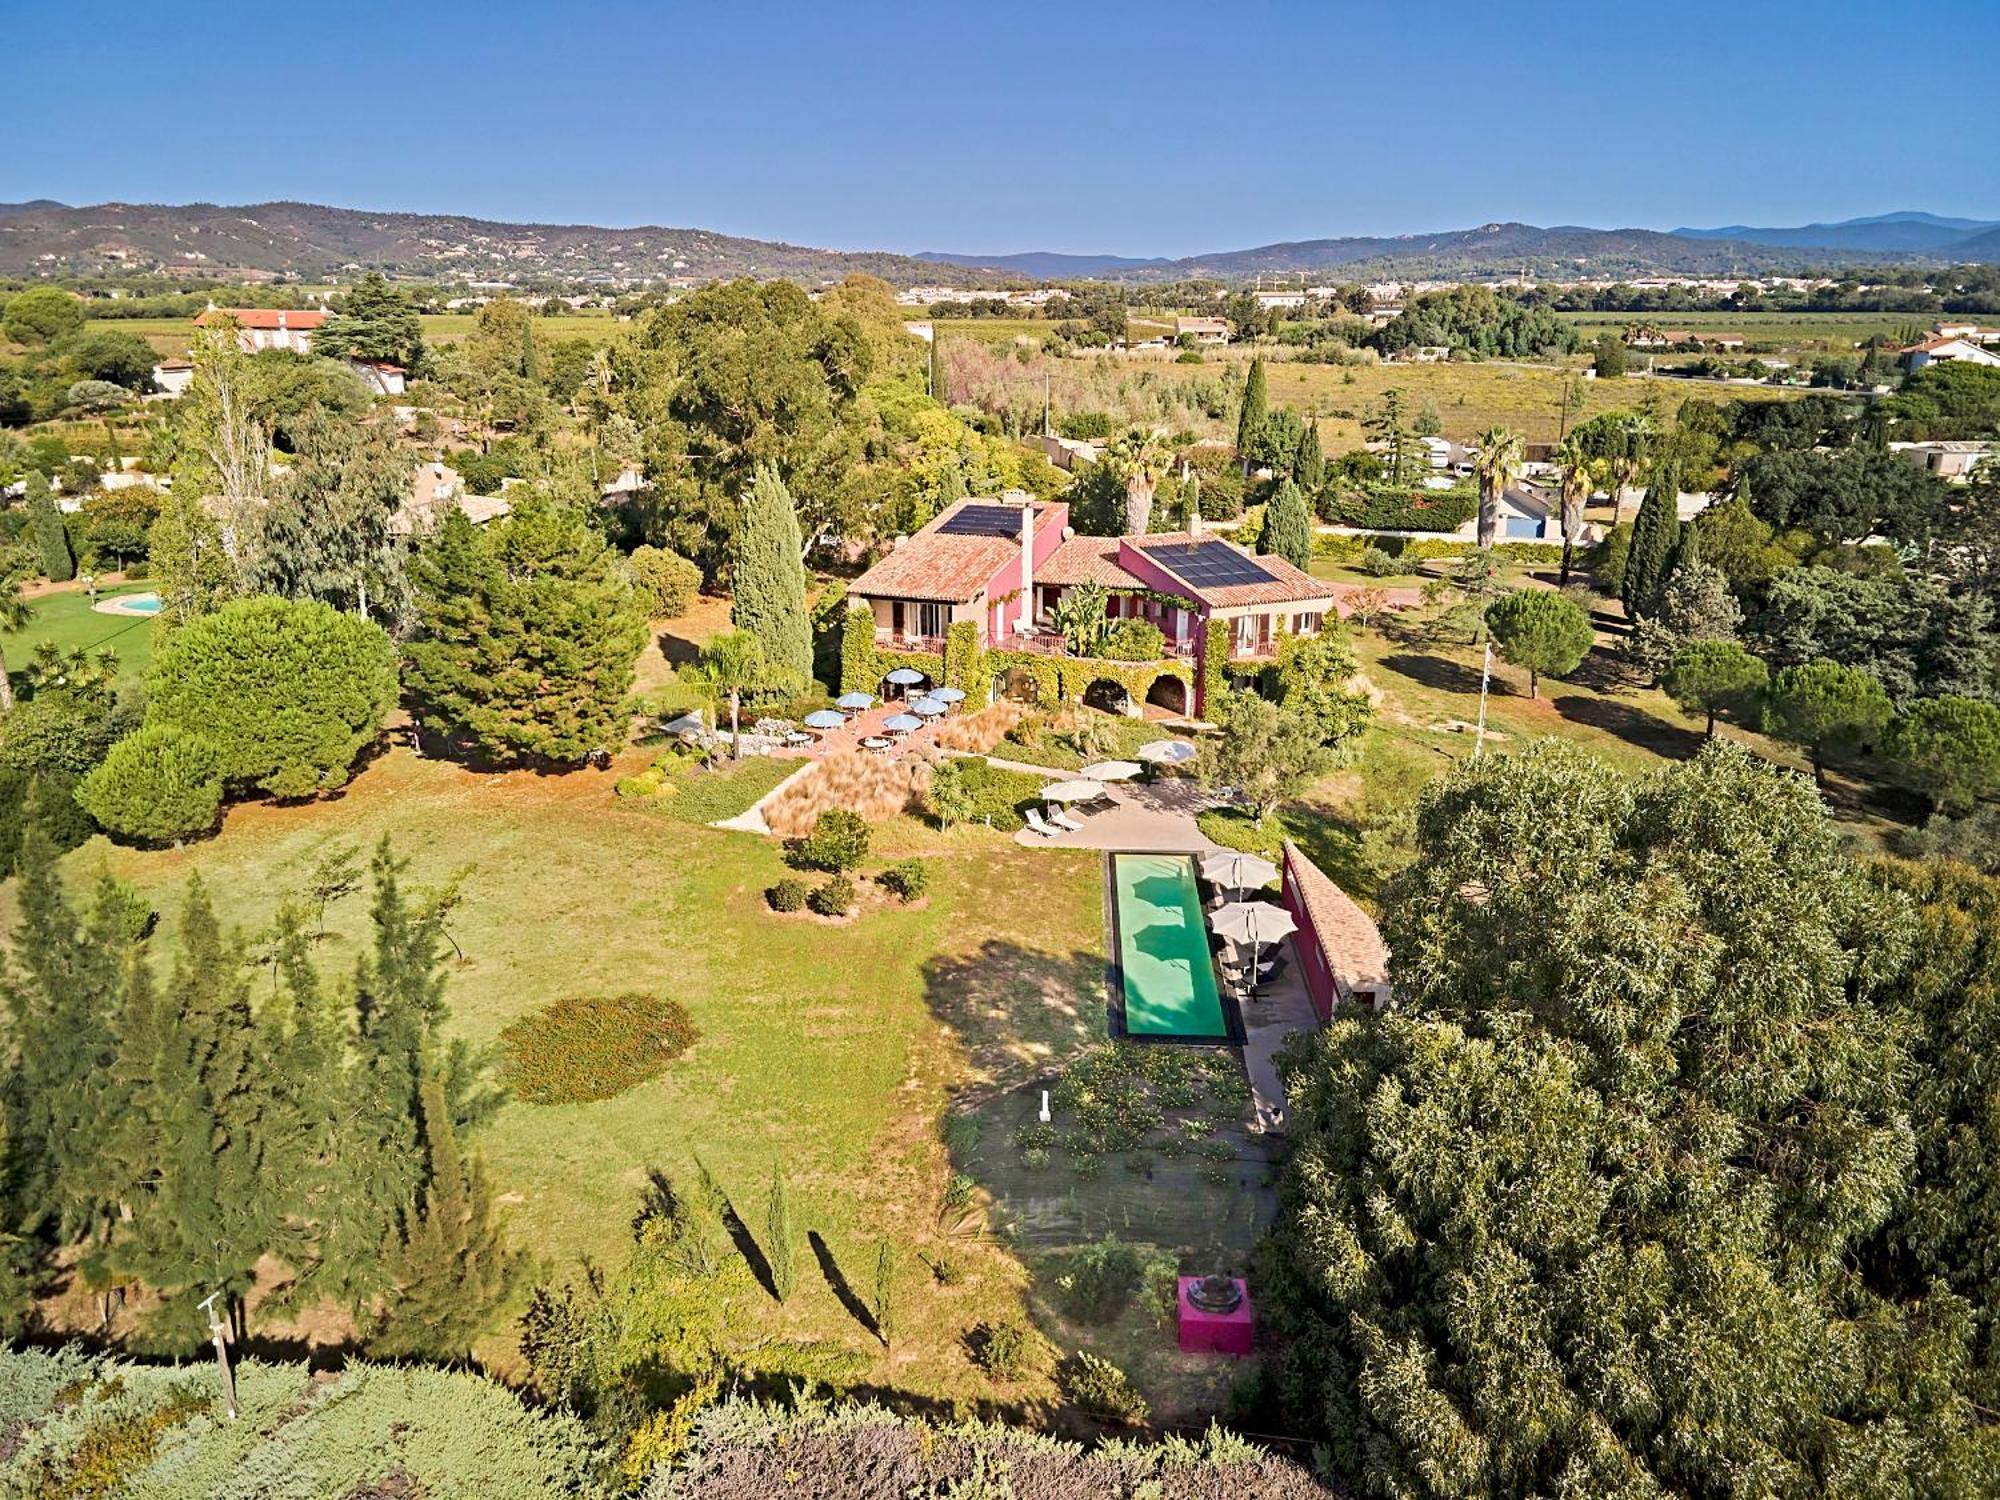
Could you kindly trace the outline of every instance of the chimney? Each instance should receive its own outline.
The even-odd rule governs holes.
[[[1020,569],[1021,591],[1016,612],[1016,633],[1026,634],[1033,617],[1033,558],[1035,523],[1035,507],[1030,499],[1021,509],[1021,564]]]
[[[288,316],[285,310],[278,310],[278,327],[281,332],[287,330],[288,326]]]

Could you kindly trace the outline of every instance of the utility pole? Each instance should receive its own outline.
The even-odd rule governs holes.
[[[1051,418],[1051,378],[1050,373],[1045,367],[1044,374],[1044,396],[1043,433],[1044,437],[1052,435]]]
[[[1480,727],[1472,739],[1472,758],[1478,760],[1481,751],[1486,745],[1486,687],[1494,678],[1494,643],[1491,635],[1486,640],[1486,664],[1480,668]]]
[[[227,1329],[213,1306],[224,1293],[217,1291],[197,1305],[207,1316],[229,1419],[233,1422],[238,1416],[235,1389],[228,1359],[225,1337]]]

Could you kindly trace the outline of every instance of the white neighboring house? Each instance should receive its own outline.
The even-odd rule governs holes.
[[[1193,317],[1177,316],[1174,321],[1174,337],[1176,341],[1183,337],[1190,337],[1197,345],[1219,345],[1227,342],[1231,330],[1227,319],[1216,317]]]
[[[1967,482],[1975,469],[1989,460],[2000,461],[2000,444],[1988,441],[1940,440],[1919,442],[1891,442],[1888,448],[1908,461],[1947,481]]]
[[[1960,362],[1988,366],[2000,366],[2000,355],[1966,339],[1934,337],[1900,351],[1901,361],[1907,370],[1913,372],[1932,363]]]
[[[1253,294],[1259,307],[1266,310],[1273,309],[1287,310],[1301,308],[1306,304],[1307,294],[1303,292],[1258,291]]]
[[[406,373],[403,367],[388,361],[375,361],[354,359],[346,362],[375,396],[398,396],[404,393],[406,385]]]
[[[270,349],[287,349],[302,355],[310,354],[314,333],[326,323],[327,315],[324,311],[272,309],[220,308],[211,306],[194,320],[197,327],[211,327],[227,319],[235,322],[239,347],[248,354]]]
[[[166,359],[155,365],[153,372],[153,382],[159,393],[170,398],[176,398],[185,393],[191,385],[194,371],[191,361],[184,359]]]
[[[1446,346],[1410,346],[1393,352],[1386,357],[1387,362],[1429,364],[1449,362],[1450,348]]]
[[[1073,473],[1080,467],[1086,467],[1100,461],[1105,451],[1105,444],[1095,440],[1068,438],[1050,434],[1039,434],[1027,439],[1028,444],[1038,449],[1058,468]]]

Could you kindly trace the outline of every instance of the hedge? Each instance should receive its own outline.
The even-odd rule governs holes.
[[[1340,562],[1357,563],[1368,547],[1378,547],[1399,559],[1416,562],[1469,556],[1478,551],[1477,543],[1469,540],[1426,537],[1401,537],[1393,535],[1347,535],[1335,533],[1318,533],[1315,542],[1315,555]],[[1541,541],[1498,542],[1492,550],[1495,556],[1532,564],[1560,563],[1562,553],[1561,544]]]
[[[953,622],[948,628],[943,659],[943,684],[959,688],[970,693],[980,679],[981,657],[977,625],[970,620]]]
[[[1357,491],[1342,491],[1335,498],[1331,509],[1338,523],[1377,529],[1452,532],[1478,514],[1478,491],[1463,485],[1441,490],[1381,485]]]

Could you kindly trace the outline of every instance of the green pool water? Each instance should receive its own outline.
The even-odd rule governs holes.
[[[1136,1037],[1231,1040],[1231,1033],[1210,958],[1194,862],[1186,854],[1113,854],[1112,876],[1126,1033]]]

